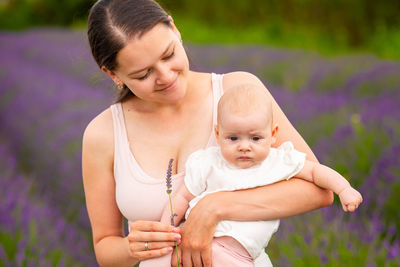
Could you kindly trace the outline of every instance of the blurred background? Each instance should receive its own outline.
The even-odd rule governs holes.
[[[235,0],[221,0],[217,1],[205,0],[160,0],[159,2],[174,18],[186,40],[198,43],[245,43],[292,47],[298,47],[316,50],[326,54],[349,52],[370,52],[386,58],[400,58],[400,15],[400,2],[396,0],[384,0],[380,1],[366,0],[287,0],[283,1],[275,0],[253,0],[249,1]],[[0,0],[0,25],[2,29],[17,30],[40,26],[57,26],[79,28],[84,28],[89,8],[96,1],[90,0]]]
[[[281,220],[281,226],[266,250],[275,266],[400,266],[400,78],[400,1],[342,0],[255,0],[249,1],[229,0],[164,0],[159,2],[172,16],[182,36],[194,70],[221,73],[238,70],[252,72],[262,79],[291,121],[312,148],[321,162],[338,170],[363,194],[364,202],[354,214],[343,213],[336,196],[334,205],[296,217]],[[95,1],[83,0],[0,0],[0,266],[97,266],[93,252],[89,221],[86,213],[81,174],[81,140],[84,129],[92,118],[113,103],[116,97],[112,82],[100,72],[91,56],[85,32],[87,15],[90,7]]]

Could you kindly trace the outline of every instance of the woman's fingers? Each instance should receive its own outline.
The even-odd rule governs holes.
[[[172,232],[179,233],[179,231],[180,231],[178,227],[173,227],[173,226],[154,221],[136,221],[130,224],[130,228],[131,230],[136,229],[141,231],[154,232]]]
[[[130,232],[127,237],[129,244],[129,250],[132,257],[137,259],[140,261],[155,258],[166,255],[172,251],[172,247],[175,246],[176,242],[180,243],[181,237],[179,228],[157,222],[149,221],[137,221],[130,224]]]
[[[178,267],[178,256],[180,261],[180,265],[181,267],[183,266],[182,261],[182,255],[180,247],[178,246],[179,247],[174,247],[174,248],[171,258],[171,266],[174,267]]]
[[[179,233],[180,229],[169,225],[163,224],[159,222],[149,221],[137,221],[130,224],[130,232],[128,235],[128,242],[138,242],[167,241],[175,241],[180,242],[181,237]]]
[[[201,257],[202,259],[200,252],[198,251],[194,251],[196,252],[192,252],[191,258],[192,256],[192,262],[194,267],[203,267],[202,261]]]
[[[132,256],[140,261],[142,261],[148,259],[160,257],[172,252],[172,247],[165,247],[161,249],[144,250],[140,251],[136,251],[132,253]]]
[[[211,264],[212,260],[212,251],[211,247],[208,247],[208,248],[203,251],[202,250],[201,256],[202,262],[204,267],[211,267],[212,263]]]
[[[213,237],[218,220],[217,216],[214,213],[212,208],[210,209],[211,204],[207,201],[210,195],[208,195],[197,203],[197,204],[191,211],[181,230],[182,234],[182,250],[184,267],[190,267],[194,266],[196,267],[211,266],[211,246]]]
[[[191,254],[188,250],[184,251],[186,250],[182,251],[182,262],[184,267],[193,267],[192,258],[191,259]]]
[[[141,251],[146,250],[154,250],[163,248],[168,247],[173,247],[175,246],[175,242],[147,242],[147,248],[146,246],[146,242],[142,242],[142,244],[140,244],[141,249],[140,249]]]
[[[130,242],[129,247],[132,258],[133,257],[140,260],[141,261],[143,260],[162,256],[172,252],[175,242]]]
[[[207,248],[201,251],[191,251],[191,264],[195,267],[211,267],[211,248],[208,248],[207,246]],[[185,266],[186,267],[186,263]]]
[[[137,231],[130,232],[128,236],[128,240],[131,242],[146,242],[172,241],[176,241],[179,243],[181,239],[181,235],[177,233],[173,233],[155,232],[145,232],[139,231],[135,230]]]
[[[154,250],[161,249],[163,248],[170,247],[172,248],[175,244],[175,242],[130,242],[129,245],[131,252],[136,252]]]

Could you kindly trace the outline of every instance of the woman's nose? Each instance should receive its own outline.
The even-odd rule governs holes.
[[[165,63],[165,64],[160,65],[157,72],[158,72],[157,75],[156,83],[159,85],[167,85],[173,82],[174,77],[174,73],[168,64]]]

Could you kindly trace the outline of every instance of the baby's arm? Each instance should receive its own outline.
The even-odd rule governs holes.
[[[173,210],[176,215],[174,217],[174,224],[175,226],[179,225],[180,222],[184,216],[189,206],[189,203],[195,196],[190,193],[184,183],[178,190],[177,193],[173,196],[172,200],[172,204]],[[167,224],[171,225],[171,213],[170,202],[168,202],[163,211],[162,217],[161,218],[161,222]]]
[[[359,205],[362,201],[362,197],[360,193],[352,187],[349,183],[344,177],[334,170],[324,165],[314,162],[306,160],[303,168],[295,177],[307,180],[313,182],[317,185],[323,188],[331,190],[336,193],[339,197],[344,211],[348,211],[353,212]]]

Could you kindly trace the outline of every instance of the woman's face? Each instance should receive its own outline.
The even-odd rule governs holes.
[[[160,22],[153,28],[139,37],[135,37],[127,43],[127,44],[117,55],[117,69],[113,72],[106,71],[113,79],[116,84],[124,84],[139,98],[145,101],[160,104],[171,104],[179,102],[185,95],[187,84],[187,78],[189,70],[189,62],[185,51],[181,43],[180,34],[174,25],[170,27]]]

